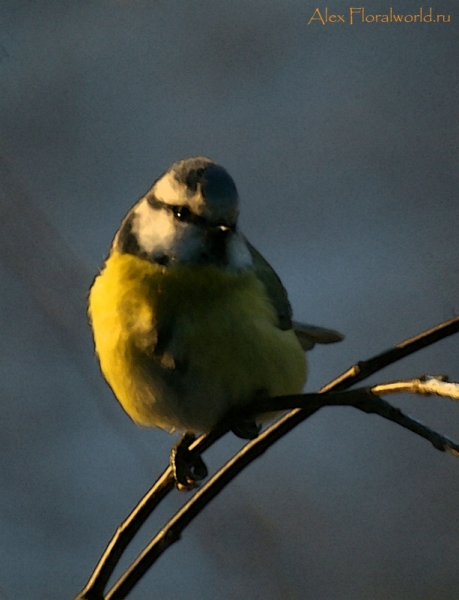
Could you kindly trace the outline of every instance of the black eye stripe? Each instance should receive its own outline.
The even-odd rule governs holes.
[[[172,206],[171,209],[176,219],[180,221],[187,222],[192,222],[193,220],[193,214],[189,208],[190,207],[184,206]]]
[[[155,208],[159,209],[168,207],[169,205],[159,200],[153,195],[152,194],[147,196],[146,197],[146,198],[149,204],[154,208]]]
[[[192,212],[192,211],[188,206],[184,205],[175,205],[169,204],[158,199],[152,195],[147,196],[147,200],[152,207],[159,209],[164,209],[173,213],[175,218],[179,221],[189,223],[193,223],[199,225],[206,225],[208,224],[206,219]]]

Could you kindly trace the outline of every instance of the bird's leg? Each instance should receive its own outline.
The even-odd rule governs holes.
[[[262,426],[256,422],[253,416],[239,416],[237,415],[231,418],[231,431],[237,436],[243,439],[254,439],[258,437]],[[266,389],[260,389],[255,394],[255,399],[262,399],[269,396]]]
[[[190,446],[195,439],[194,433],[186,432],[179,441],[172,449],[170,455],[170,463],[176,483],[177,490],[185,491],[190,490],[197,486],[197,482],[207,477],[208,471],[206,466],[200,455],[194,454],[190,451]]]

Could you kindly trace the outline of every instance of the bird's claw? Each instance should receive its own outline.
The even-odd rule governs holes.
[[[170,456],[170,464],[176,484],[177,489],[184,491],[188,491],[198,486],[197,482],[205,478],[208,474],[207,467],[199,454],[195,454],[190,451],[190,446],[195,439],[194,435],[190,433],[185,433],[176,445],[172,448]]]

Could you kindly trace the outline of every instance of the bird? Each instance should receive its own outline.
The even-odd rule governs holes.
[[[245,237],[238,228],[239,196],[235,183],[225,168],[207,157],[199,156],[175,161],[128,212],[115,235],[108,258],[91,286],[88,297],[88,312],[97,356],[103,376],[127,414],[140,426],[160,428],[170,433],[183,433],[183,450],[171,453],[176,480],[186,489],[208,473],[200,457],[193,464],[178,466],[179,458],[185,463],[186,449],[197,434],[208,432],[233,411],[241,411],[257,398],[301,393],[306,380],[307,368],[305,353],[317,343],[334,343],[344,337],[336,331],[295,322],[286,290],[272,267]],[[231,429],[242,438],[251,439],[258,435],[261,426],[257,419],[240,417],[231,423]]]

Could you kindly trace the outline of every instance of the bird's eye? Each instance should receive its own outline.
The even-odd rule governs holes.
[[[191,221],[192,214],[191,210],[186,206],[173,206],[172,208],[172,212],[173,212],[176,219],[180,221],[187,222]]]

